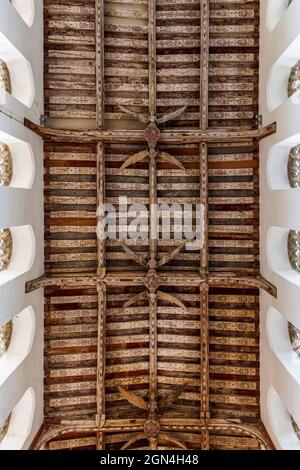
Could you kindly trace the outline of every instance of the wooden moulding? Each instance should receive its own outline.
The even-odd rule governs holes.
[[[96,36],[96,121],[98,129],[103,127],[104,121],[104,0],[95,0],[95,14]]]
[[[157,100],[157,92],[156,69],[156,0],[148,0],[148,44],[149,66],[149,116],[156,116]]]
[[[97,211],[105,202],[105,149],[103,143],[98,143],[97,146]],[[98,266],[97,273],[102,279],[105,275],[105,242],[104,238],[99,237],[98,233],[97,240],[97,252]],[[100,214],[98,214],[98,223],[101,224],[102,220]]]
[[[114,273],[108,274],[104,279],[98,275],[75,276],[58,276],[54,277],[46,275],[26,283],[26,294],[40,288],[55,287],[63,289],[71,287],[77,289],[94,287],[102,281],[108,286],[114,287],[139,286],[143,285],[145,280],[145,274],[132,272],[121,275]],[[180,275],[177,273],[160,273],[160,286],[200,286],[201,283],[207,281],[210,287],[221,287],[236,288],[240,287],[249,288],[257,288],[262,289],[277,299],[277,288],[261,276],[245,276],[215,275],[211,274],[206,277],[198,275]]]
[[[204,209],[203,239],[203,244],[201,252],[200,274],[204,276],[208,273],[209,265],[209,250],[208,243],[209,225],[208,202],[208,151],[206,142],[205,143],[200,144],[200,202]]]
[[[207,282],[200,284],[200,336],[200,362],[201,366],[200,389],[200,402],[201,404],[200,417],[205,424],[210,417],[209,408],[209,339],[208,335],[209,331],[208,320],[208,310],[209,290],[209,286]],[[207,427],[204,427],[201,431],[201,450],[209,450],[209,433]]]
[[[208,126],[208,101],[209,91],[208,87],[209,69],[209,0],[201,0],[201,36],[200,41],[201,45],[200,60],[200,125],[200,129],[206,129]]]
[[[144,426],[145,420],[131,420],[118,420],[118,422],[109,421],[100,429],[93,423],[85,423],[75,422],[59,426],[53,430],[46,431],[36,443],[35,450],[47,450],[49,443],[54,440],[58,440],[71,433],[79,433],[83,436],[87,434],[95,434],[97,437],[97,445],[101,451],[105,446],[105,434],[117,432],[133,432],[142,431]],[[255,439],[261,450],[269,450],[272,448],[270,442],[260,430],[251,426],[235,423],[225,420],[209,420],[205,425],[199,420],[188,420],[161,419],[161,429],[165,431],[200,433],[206,431],[208,436],[210,432],[237,433]]]
[[[97,410],[96,423],[99,428],[101,428],[105,422],[105,385],[106,345],[105,335],[106,329],[106,286],[104,282],[97,285],[98,297],[98,337],[97,360]]]
[[[208,281],[210,287],[221,287],[236,288],[240,287],[257,288],[264,290],[275,298],[277,298],[277,288],[272,284],[261,276],[248,276],[250,277],[244,276],[218,276],[210,275]]]
[[[220,129],[174,130],[162,130],[160,134],[160,138],[159,142],[163,144],[181,144],[205,142],[210,143],[242,142],[253,139],[261,140],[276,133],[277,126],[275,122],[265,127],[253,130]],[[66,130],[44,127],[36,124],[25,118],[24,125],[47,141],[71,143],[95,143],[99,142],[110,143],[145,143],[144,131],[136,130]]]

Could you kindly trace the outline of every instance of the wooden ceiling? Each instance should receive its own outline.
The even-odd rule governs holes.
[[[45,140],[45,276],[27,284],[28,291],[45,286],[45,424],[35,448],[66,449],[265,449],[271,446],[260,419],[259,402],[259,288],[275,296],[277,290],[259,275],[259,140],[277,130],[275,124],[263,129],[257,126],[258,100],[259,0],[45,0],[45,104],[48,127],[26,124]],[[103,241],[96,238],[96,208],[102,202],[118,205],[118,197],[127,195],[129,203],[203,204],[205,209],[205,241],[202,251],[186,251],[181,240]],[[144,151],[144,159],[131,164],[129,157]]]

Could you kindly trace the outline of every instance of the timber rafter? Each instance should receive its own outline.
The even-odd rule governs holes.
[[[252,139],[261,140],[270,136],[276,133],[276,122],[262,128],[251,130],[240,130],[231,128],[225,129],[215,129],[175,130],[162,130],[159,139],[159,143],[164,144],[180,144],[199,143],[203,142],[210,143],[231,143],[244,142]],[[51,142],[91,143],[96,143],[100,142],[107,143],[145,143],[145,137],[144,131],[140,130],[112,130],[108,129],[100,130],[66,130],[53,128],[49,128],[35,124],[25,118],[24,125],[45,140]]]
[[[194,420],[191,422],[187,422],[187,420],[181,422],[177,420],[175,423],[171,421],[167,423],[162,422],[161,426],[164,431],[183,432],[189,432],[200,433],[204,431],[224,431],[228,433],[232,432],[236,432],[243,436],[246,436],[257,440],[260,450],[271,450],[271,449],[268,439],[264,437],[262,433],[257,432],[253,427],[239,424],[233,422],[217,420],[209,420],[205,426],[200,421]],[[38,450],[47,450],[49,445],[52,441],[65,435],[69,435],[76,432],[84,435],[88,433],[100,433],[105,436],[110,433],[121,432],[141,432],[144,428],[144,422],[134,423],[127,422],[122,424],[107,422],[106,426],[103,426],[100,431],[98,427],[92,422],[84,424],[80,423],[67,423],[53,430],[46,432],[41,438],[36,448]]]
[[[94,287],[103,282],[108,286],[117,286],[122,287],[143,285],[145,281],[145,276],[140,272],[137,273],[131,272],[122,274],[112,273],[108,273],[104,279],[100,276],[95,275],[67,276],[57,276],[45,275],[26,283],[26,293],[29,293],[40,288],[56,287],[59,288],[76,288],[80,289]],[[199,286],[203,283],[207,282],[210,287],[221,287],[238,288],[236,287],[261,289],[273,296],[275,298],[277,298],[277,290],[275,286],[270,283],[261,276],[257,276],[219,275],[211,274],[206,277],[202,277],[196,274],[192,275],[180,275],[177,273],[167,273],[169,274],[159,273],[159,282],[161,286],[183,285]]]

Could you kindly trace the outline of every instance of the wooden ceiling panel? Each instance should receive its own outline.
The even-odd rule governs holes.
[[[209,346],[210,402],[211,418],[219,418],[240,419],[245,422],[256,422],[259,416],[259,291],[250,289],[211,289],[209,299]]]
[[[77,0],[47,0],[45,4],[45,91],[49,128],[28,123],[45,141],[45,276],[27,283],[27,291],[46,286],[45,313],[45,404],[46,426],[36,448],[102,450],[169,449],[222,450],[266,449],[272,447],[261,426],[259,406],[259,287],[276,296],[276,289],[259,275],[259,204],[258,141],[276,131],[276,125],[257,129],[259,0],[91,0],[84,2]],[[97,240],[96,227],[101,218],[95,207],[103,203],[112,204],[120,220],[119,197],[127,197],[128,204],[144,204],[147,211],[152,204],[193,205],[192,220],[196,222],[195,204],[203,204],[204,245],[201,251],[188,251],[174,228],[166,238],[160,219],[159,238]],[[155,223],[146,213],[149,230]],[[137,216],[130,214],[129,223]]]
[[[104,53],[105,122],[108,127],[119,128],[134,128],[138,124],[120,110],[119,105],[128,106],[137,113],[148,115],[149,100],[148,95],[148,14],[147,1],[135,1],[117,2],[109,0],[104,0],[104,28],[105,32]]]
[[[108,289],[107,296],[106,337],[106,365],[105,388],[106,412],[109,419],[121,419],[127,418],[129,414],[135,417],[144,417],[146,412],[134,407],[127,401],[123,399],[118,390],[118,385],[146,399],[148,398],[149,382],[149,304],[148,299],[144,299],[129,307],[124,309],[124,305],[133,297],[143,291],[143,287],[128,287],[125,292],[122,288]]]
[[[258,112],[258,65],[259,43],[259,0],[241,1],[210,0],[209,53],[209,126],[214,127],[235,127],[252,128],[256,127],[256,116]]]
[[[45,409],[46,419],[57,422],[63,419],[82,419],[95,415],[96,409],[97,342],[98,324],[97,320],[98,312],[98,297],[95,289],[64,289],[60,290],[48,289],[45,293]]]
[[[96,179],[96,151],[93,145],[70,145],[61,143],[55,145],[45,144],[45,174],[44,178],[45,184],[44,200],[45,204],[45,269],[51,273],[64,273],[97,272],[97,248],[95,227],[96,223],[97,194]]]
[[[208,190],[209,212],[209,264],[211,272],[231,272],[247,274],[259,272],[259,204],[258,145],[254,142],[247,142],[239,144],[231,144],[230,146],[218,145],[209,145],[208,166]]]
[[[45,40],[45,114],[52,119],[83,119],[96,120],[96,67],[95,34],[96,29],[95,14],[95,0],[80,1],[76,0],[44,0]]]
[[[200,111],[200,34],[201,30],[200,23],[200,12],[201,6],[199,1],[183,0],[179,4],[172,1],[157,0],[157,25],[157,101],[158,113],[165,114],[187,104],[187,110],[179,117],[171,123],[171,127],[199,127]],[[165,126],[170,127],[170,123]]]

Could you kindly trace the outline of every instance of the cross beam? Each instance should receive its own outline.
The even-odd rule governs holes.
[[[216,129],[210,128],[206,129],[184,130],[161,130],[159,143],[164,144],[178,144],[199,143],[203,142],[210,143],[219,143],[242,142],[253,139],[261,140],[276,133],[276,122],[262,128],[251,130],[240,130],[232,128],[221,129]],[[90,130],[69,130],[57,129],[41,126],[34,123],[27,119],[24,119],[24,125],[37,134],[45,140],[50,142],[93,143],[103,142],[104,143],[145,143],[145,135],[143,130],[110,130],[106,129]]]

